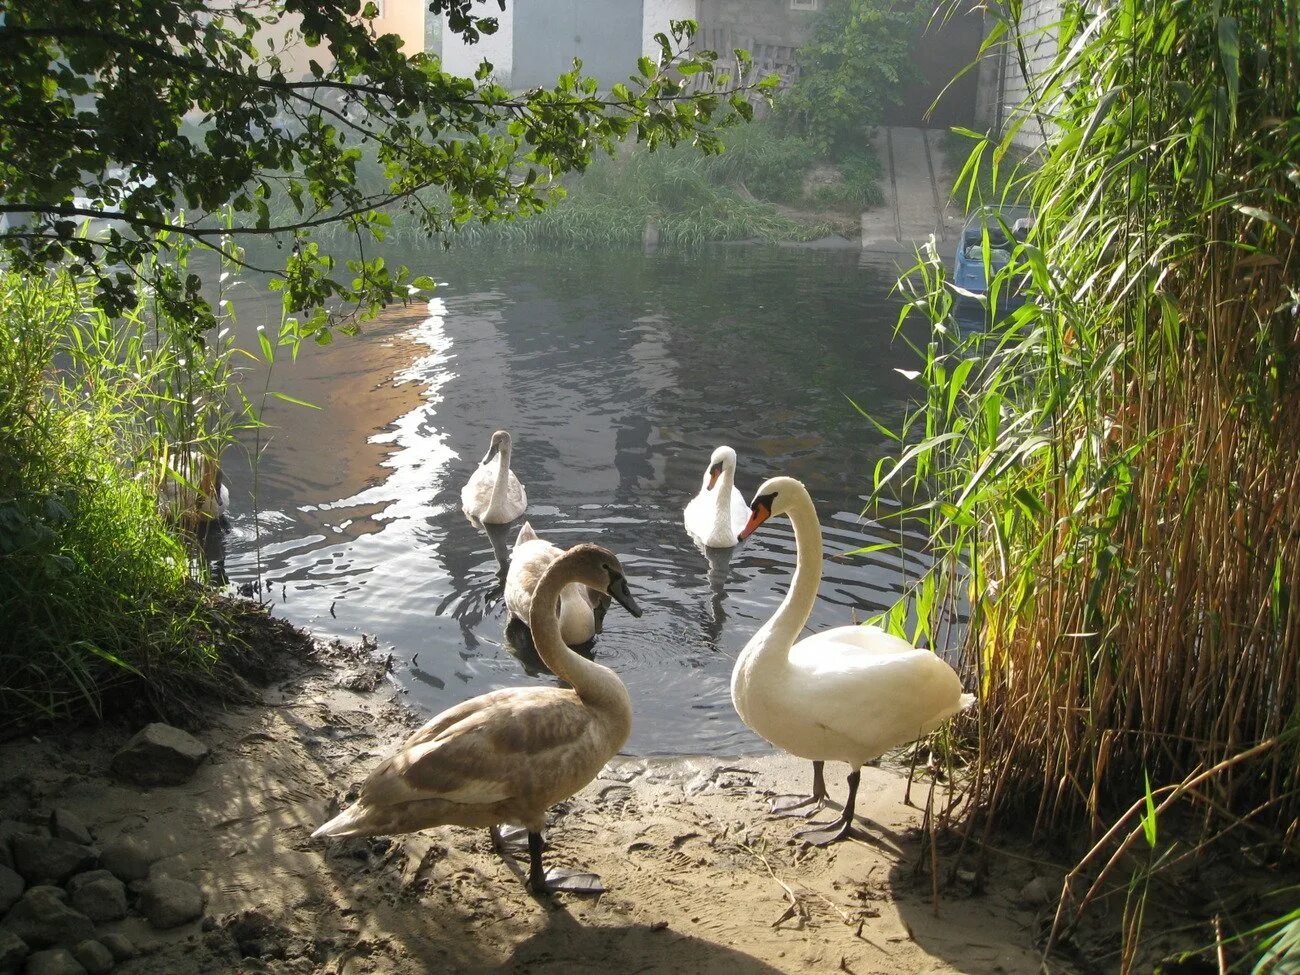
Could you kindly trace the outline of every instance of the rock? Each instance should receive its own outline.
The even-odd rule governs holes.
[[[72,950],[75,958],[90,975],[106,975],[113,967],[116,959],[108,948],[98,940],[88,940],[80,943]]]
[[[14,865],[11,842],[14,835],[30,835],[36,832],[34,828],[26,824],[11,820],[1,820],[0,825],[0,864],[12,869]]]
[[[69,951],[62,947],[33,953],[28,959],[24,971],[26,975],[87,975],[86,970]]]
[[[96,922],[119,920],[127,915],[127,902],[125,885],[108,870],[96,870],[74,876],[67,884],[72,907],[85,914]]]
[[[111,768],[116,775],[129,782],[144,786],[180,784],[188,780],[209,753],[207,746],[180,729],[161,723],[151,723],[135,735],[112,759]]]
[[[31,884],[50,883],[61,883],[74,874],[94,867],[98,859],[96,851],[89,847],[53,837],[17,834],[11,841],[16,870]]]
[[[23,879],[17,872],[6,866],[0,866],[0,916],[8,911],[21,897],[26,885]]]
[[[148,877],[150,867],[156,858],[141,842],[128,837],[123,837],[105,846],[100,856],[100,865],[125,882],[143,880]]]
[[[154,928],[163,929],[175,927],[200,917],[203,911],[203,894],[197,886],[189,882],[165,877],[157,877],[149,880],[140,894],[139,909]]]
[[[92,843],[92,838],[88,829],[74,814],[64,809],[55,809],[51,815],[50,824],[50,833],[56,838],[87,846]]]
[[[68,906],[59,895],[63,892],[45,886],[30,888],[0,923],[0,929],[11,931],[33,948],[76,944],[93,936],[93,923],[89,918]]]
[[[1022,906],[1035,908],[1045,906],[1051,902],[1052,896],[1046,881],[1040,877],[1034,877],[1022,887],[1017,896],[1017,900]]]
[[[18,936],[11,931],[0,930],[0,975],[14,975],[21,971],[24,961],[30,950],[25,942]]]
[[[126,961],[136,956],[136,949],[132,942],[124,935],[116,933],[98,935],[98,941],[108,949],[116,961]]]

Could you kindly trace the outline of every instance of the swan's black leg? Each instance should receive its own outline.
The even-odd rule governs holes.
[[[857,789],[860,782],[860,769],[855,767],[848,777],[848,792],[841,816],[833,823],[796,833],[799,837],[816,846],[825,846],[848,836],[852,832]]]
[[[541,857],[543,844],[541,833],[530,831],[528,835],[529,861],[529,869],[528,882],[529,886],[535,893],[546,894],[550,892],[547,886],[546,876],[542,866]]]
[[[792,797],[778,797],[773,799],[769,810],[772,815],[805,818],[814,814],[822,808],[828,795],[824,781],[824,761],[813,761],[813,787],[811,796],[802,798]]]

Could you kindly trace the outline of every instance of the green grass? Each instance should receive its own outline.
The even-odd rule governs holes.
[[[447,240],[468,245],[493,244],[583,247],[640,245],[647,225],[654,224],[661,244],[688,247],[710,242],[750,240],[768,242],[815,239],[833,233],[836,227],[825,216],[798,211],[840,211],[855,218],[858,210],[881,202],[879,163],[868,150],[841,160],[820,160],[809,142],[779,130],[773,122],[759,122],[725,131],[726,152],[708,156],[689,146],[662,148],[652,153],[634,146],[614,157],[598,157],[586,172],[566,177],[554,205],[536,214],[468,223],[446,233]],[[386,238],[403,244],[424,241],[431,236],[414,213],[397,210]],[[838,168],[842,179],[806,194],[807,176],[816,166]],[[445,210],[441,195],[429,190],[420,196],[420,205],[435,211]],[[338,241],[350,233],[344,226],[324,229],[324,237]]]
[[[205,353],[193,333],[148,316],[147,306],[123,320],[111,321],[92,305],[90,287],[63,274],[34,279],[0,272],[0,620],[0,734],[11,733],[33,721],[89,713],[124,704],[167,716],[182,716],[195,695],[219,696],[239,687],[230,670],[231,655],[245,652],[239,635],[247,609],[220,600],[192,579],[203,574],[179,528],[163,519],[158,502],[160,486],[171,477],[162,458],[179,443],[200,450],[216,450],[227,435],[218,416],[226,379],[222,355],[212,348]]]

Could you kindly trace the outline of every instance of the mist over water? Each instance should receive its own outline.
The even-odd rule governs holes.
[[[277,613],[322,634],[376,636],[413,704],[431,713],[492,688],[550,679],[508,644],[501,581],[519,523],[484,533],[461,514],[459,492],[499,427],[514,435],[513,469],[529,490],[528,519],[542,536],[562,546],[593,540],[618,552],[645,616],[636,621],[615,604],[594,652],[627,682],[634,704],[631,753],[738,753],[767,747],[740,723],[729,702],[730,670],[738,652],[781,601],[794,566],[793,536],[787,519],[773,519],[737,550],[703,553],[684,532],[681,510],[697,491],[712,448],[726,442],[738,452],[737,486],[746,497],[768,476],[784,472],[804,480],[817,503],[826,547],[824,577],[810,632],[863,619],[888,606],[914,565],[895,552],[836,558],[854,548],[899,537],[859,517],[873,467],[888,445],[850,403],[850,398],[886,422],[896,421],[915,387],[894,369],[915,367],[914,354],[893,334],[898,308],[890,268],[859,267],[856,252],[720,247],[696,253],[519,252],[404,255],[404,262],[444,283],[432,301],[391,309],[359,336],[304,350],[298,364],[275,367],[271,388],[319,405],[316,411],[268,400],[269,442],[256,469],[259,523],[248,491],[255,473],[237,450],[224,463],[235,496],[224,566],[235,584],[262,576]]]

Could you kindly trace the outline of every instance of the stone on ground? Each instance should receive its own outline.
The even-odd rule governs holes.
[[[207,746],[182,730],[169,725],[155,722],[148,725],[135,735],[112,759],[111,768],[118,777],[138,785],[147,786],[180,784],[188,780],[209,753]]]
[[[136,956],[136,948],[129,938],[119,933],[100,934],[96,939],[108,949],[116,961],[126,961]]]
[[[156,858],[141,841],[128,837],[123,837],[112,842],[105,846],[100,856],[100,865],[125,882],[143,880],[148,877],[150,867]]]
[[[42,886],[29,889],[0,922],[0,929],[12,932],[33,948],[76,944],[93,936],[93,923],[89,918],[64,903],[61,890]]]
[[[88,940],[80,943],[72,950],[75,958],[86,970],[91,975],[106,975],[113,967],[115,963],[115,958],[108,948],[98,940]]]
[[[51,815],[50,824],[50,832],[54,837],[83,845],[90,845],[93,839],[87,827],[73,814],[65,809],[55,809]]]
[[[26,975],[87,975],[86,970],[66,948],[56,948],[33,953],[28,959],[24,971]]]
[[[125,917],[127,912],[127,901],[125,885],[108,870],[97,870],[76,875],[67,884],[72,906],[96,922],[114,921]]]
[[[0,975],[15,975],[22,970],[24,959],[28,956],[30,949],[22,939],[11,931],[0,930]]]
[[[98,853],[92,848],[54,837],[17,834],[12,839],[11,844],[16,870],[30,884],[52,883],[61,884],[74,874],[93,868],[98,860]]]
[[[8,911],[21,897],[26,885],[23,879],[17,872],[6,866],[0,866],[0,916]]]
[[[140,896],[139,909],[156,929],[165,929],[175,927],[200,917],[203,911],[203,894],[197,886],[186,881],[164,877],[154,877],[145,884]]]

